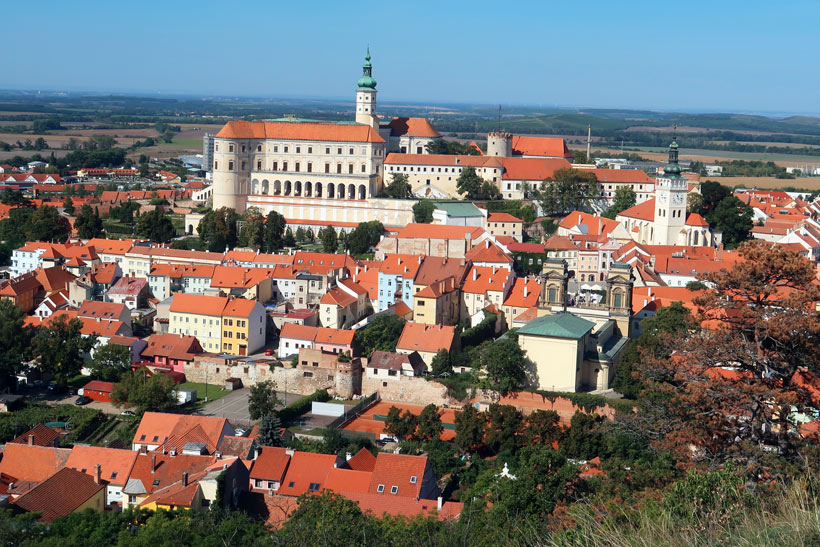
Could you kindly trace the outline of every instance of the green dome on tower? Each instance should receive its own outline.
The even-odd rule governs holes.
[[[669,154],[668,165],[664,167],[664,174],[669,177],[677,177],[681,176],[681,168],[678,163],[678,145],[676,141],[676,137],[674,137],[672,142],[669,146]]]
[[[363,67],[363,75],[357,82],[358,89],[366,91],[375,91],[377,83],[375,79],[372,76],[372,69],[371,58],[368,46]]]

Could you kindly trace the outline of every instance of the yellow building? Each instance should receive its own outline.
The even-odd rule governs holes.
[[[266,330],[265,309],[261,303],[255,300],[231,299],[226,305],[222,313],[222,334],[220,347],[222,352],[234,355],[245,356],[255,353],[264,347],[266,338],[265,334]]]
[[[417,289],[413,295],[413,322],[431,325],[457,325],[459,316],[459,292],[453,277],[449,277],[443,280],[432,283],[426,287]]]

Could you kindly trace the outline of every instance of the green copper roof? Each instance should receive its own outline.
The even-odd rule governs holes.
[[[357,81],[358,89],[364,91],[375,91],[377,83],[375,79],[372,76],[372,67],[370,54],[368,46],[363,67],[363,76]]]
[[[681,177],[681,169],[678,163],[678,145],[674,137],[672,142],[669,146],[669,156],[668,165],[664,167],[664,175],[671,178]]]
[[[518,330],[519,335],[528,335],[574,339],[579,339],[585,336],[595,325],[594,323],[576,316],[568,312],[560,312],[555,314],[543,316],[535,319],[529,322]]]
[[[472,203],[458,202],[437,202],[434,204],[437,209],[445,210],[450,217],[482,217],[481,211]]]

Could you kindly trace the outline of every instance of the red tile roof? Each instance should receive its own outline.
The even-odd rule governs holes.
[[[335,329],[331,328],[319,327],[314,340],[316,343],[325,344],[348,345],[352,344],[355,332],[354,330]]]
[[[544,244],[534,243],[528,243],[512,242],[506,245],[506,246],[510,252],[515,252],[532,253],[543,254],[546,250]]]
[[[147,345],[142,353],[142,357],[147,358],[152,358],[155,356],[168,357],[188,361],[192,361],[195,355],[203,352],[195,336],[188,336],[173,334],[152,334],[146,339]]]
[[[531,278],[528,277],[516,279],[510,292],[503,304],[505,306],[530,308],[537,306],[541,291],[541,285],[538,278]],[[525,297],[525,287],[527,295]]]
[[[380,453],[376,459],[368,491],[371,494],[380,494],[384,496],[397,496],[418,499],[421,493],[421,486],[424,478],[427,465],[427,457],[384,453]],[[396,486],[398,490],[395,494],[390,490]],[[383,487],[379,493],[379,485]]]
[[[523,220],[513,216],[507,213],[501,212],[494,212],[488,214],[488,222],[508,222],[523,223]]]
[[[133,438],[133,444],[144,444],[159,445],[172,437],[179,437],[192,430],[197,426],[201,428],[209,442],[214,446],[218,446],[222,432],[228,424],[225,418],[217,417],[173,414],[157,412],[145,412]],[[233,434],[230,430],[226,434]]]
[[[485,263],[512,264],[514,261],[512,257],[497,244],[489,239],[487,239],[472,247],[465,255],[466,259],[474,263]]]
[[[223,316],[234,317],[249,318],[257,306],[262,306],[257,301],[240,298],[232,298],[226,305],[222,313]]]
[[[437,511],[437,500],[416,499],[394,496],[386,497],[380,494],[345,492],[343,496],[357,503],[362,511],[377,516],[385,515],[411,517],[432,514],[440,520],[457,520],[463,510],[463,503],[448,501],[444,502],[441,511]]]
[[[148,283],[146,278],[126,277],[120,277],[108,291],[108,295],[116,295],[137,296],[147,287]]]
[[[199,294],[174,293],[169,311],[179,313],[186,313],[199,315],[216,316],[218,317],[222,315],[225,308],[229,301],[227,297],[210,296]]]
[[[284,323],[280,332],[280,338],[285,338],[314,341],[315,339],[319,328],[313,326],[301,325],[293,323]]]
[[[433,224],[419,224],[411,223],[401,229],[394,235],[388,237],[420,239],[467,239],[468,234],[474,242],[485,232],[482,228],[477,227]]]
[[[230,121],[217,133],[216,138],[241,139],[269,139],[344,142],[361,142],[382,143],[386,141],[374,129],[367,125],[334,123],[310,122],[252,121]]]
[[[488,266],[473,266],[468,273],[463,283],[462,288],[462,293],[485,294],[489,291],[505,292],[505,284],[510,277],[511,273],[507,268]]]
[[[686,225],[695,226],[704,226],[704,227],[709,225],[707,221],[700,215],[696,213],[690,213],[687,217],[686,221]]]
[[[517,135],[512,137],[512,145],[513,153],[517,155],[530,156],[536,156],[562,158],[573,158],[572,154],[569,150],[563,138],[527,136],[521,136]]]
[[[250,478],[255,479],[273,480],[281,482],[290,463],[290,456],[286,453],[286,449],[281,447],[260,447],[260,451],[250,471]]]
[[[33,445],[46,447],[47,446],[53,446],[56,439],[60,438],[60,434],[54,429],[46,426],[42,424],[38,424],[37,426],[8,442],[14,444],[29,444],[29,436],[33,434]]]
[[[77,314],[78,317],[99,318],[114,320],[119,320],[126,308],[125,304],[119,304],[111,302],[89,301],[87,300],[82,302]]]
[[[218,460],[213,456],[188,455],[182,454],[172,456],[154,451],[146,454],[138,453],[126,486],[123,490],[125,494],[150,494],[173,484],[181,480],[183,471],[190,475],[204,470]],[[152,472],[152,463],[155,459],[156,467]]]
[[[635,169],[593,169],[592,171],[596,176],[599,183],[626,183],[649,184],[654,185],[654,180],[650,177],[644,171]]]
[[[15,501],[15,505],[28,512],[38,512],[43,513],[38,520],[42,522],[50,522],[59,517],[67,515],[85,503],[103,489],[104,485],[96,483],[92,477],[69,468],[63,468],[39,484]]]
[[[452,155],[436,154],[419,154],[389,153],[385,160],[385,164],[406,165],[440,166],[457,167],[498,168],[503,168],[502,158],[489,156]]]
[[[571,229],[577,226],[585,226],[586,234],[593,235],[607,235],[621,224],[618,221],[579,211],[573,211],[560,222],[559,226],[566,229]]]
[[[359,471],[365,471],[372,472],[375,466],[376,458],[369,450],[363,448],[350,459],[346,462],[348,467],[351,469]]]
[[[91,380],[83,386],[82,390],[88,390],[106,392],[110,393],[113,389],[114,383],[112,382],[106,382],[98,380]]]
[[[372,477],[372,473],[368,471],[353,470],[344,468],[336,468],[331,469],[324,484],[324,489],[333,491],[339,493],[343,492],[347,493],[352,492],[367,493],[369,488],[370,482]]]

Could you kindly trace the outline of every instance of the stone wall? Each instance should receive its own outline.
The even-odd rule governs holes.
[[[362,379],[362,394],[368,395],[374,392],[378,392],[382,400],[412,404],[425,405],[433,403],[439,406],[447,404],[452,406],[454,402],[447,394],[446,387],[438,382],[428,381],[421,377],[402,376],[398,379],[384,380],[380,378],[366,377]]]

